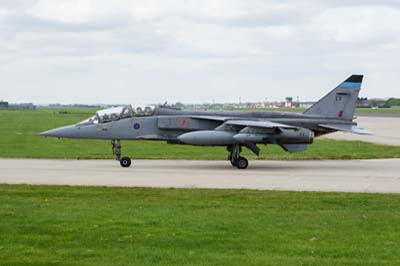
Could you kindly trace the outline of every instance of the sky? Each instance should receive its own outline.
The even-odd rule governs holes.
[[[334,0],[316,1],[312,0],[280,1],[258,0],[130,0],[0,0],[0,98],[10,102],[59,103],[143,103],[180,102],[189,103],[282,100],[288,95],[303,100],[317,100],[352,74],[365,74],[361,96],[374,97],[400,97],[400,0],[352,0],[344,1]]]

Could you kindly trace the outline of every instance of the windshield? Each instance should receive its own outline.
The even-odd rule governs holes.
[[[154,111],[154,107],[150,106],[141,107],[143,106],[134,107],[131,105],[124,106],[114,107],[98,111],[94,116],[87,119],[77,124],[80,125],[91,124],[106,123],[122,119],[134,117],[149,116],[153,115]]]
[[[96,124],[98,124],[99,121],[97,115],[95,115],[78,123],[78,125]]]

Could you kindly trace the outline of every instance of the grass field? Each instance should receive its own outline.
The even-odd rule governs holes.
[[[379,194],[315,193],[232,190],[207,190],[71,187],[9,185],[0,185],[0,265],[142,265],[344,265],[400,265],[400,195]]]
[[[96,111],[92,109],[64,109],[65,113],[61,113],[56,109],[40,109],[32,111],[10,110],[0,110],[0,157],[56,158],[80,158],[85,159],[112,158],[111,146],[108,141],[59,139],[41,137],[34,134],[53,128],[78,122],[92,115]],[[276,159],[328,159],[383,158],[400,158],[400,147],[377,145],[354,141],[317,140],[310,146],[308,151],[292,154],[284,151],[276,145],[271,145],[266,148],[262,148],[261,158]],[[225,159],[227,155],[225,148],[221,147],[198,147],[182,145],[169,145],[163,142],[135,141],[124,141],[123,146],[123,154],[135,158],[158,159]],[[256,158],[246,150],[243,154],[250,158]]]
[[[356,108],[356,114],[370,113],[379,114],[400,114],[400,107],[396,106],[398,107],[386,108],[379,108],[375,109],[369,108]]]

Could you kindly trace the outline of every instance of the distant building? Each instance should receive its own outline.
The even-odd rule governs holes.
[[[315,102],[313,101],[306,101],[302,102],[299,102],[299,107],[302,108],[308,108],[312,106]]]
[[[8,106],[9,106],[7,101],[0,101],[0,108],[8,108]]]
[[[36,109],[36,106],[32,103],[20,103],[16,104],[11,104],[8,106],[9,108],[18,109]]]
[[[286,100],[283,106],[283,107],[290,108],[297,108],[299,107],[299,103],[297,102],[293,102],[293,97],[286,97],[285,100]]]
[[[359,108],[370,108],[371,106],[369,102],[367,97],[363,98],[364,97],[359,97],[356,102],[356,107]]]
[[[256,109],[257,107],[256,103],[246,103],[246,108],[252,109]]]

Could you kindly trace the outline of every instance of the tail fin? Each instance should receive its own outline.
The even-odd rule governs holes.
[[[353,119],[356,103],[361,86],[363,75],[352,75],[338,86],[326,95],[304,112],[304,114],[313,115],[317,115],[347,120],[351,120]]]

